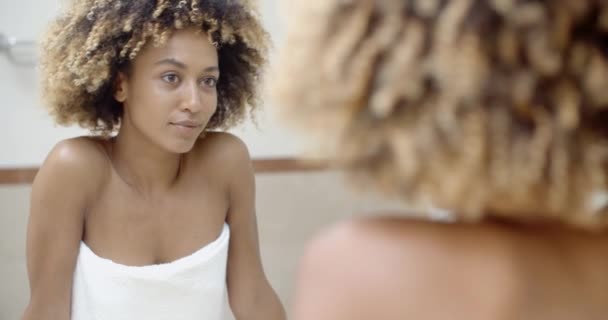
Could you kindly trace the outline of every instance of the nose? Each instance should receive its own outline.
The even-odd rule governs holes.
[[[182,111],[187,111],[191,113],[197,113],[201,111],[203,107],[203,102],[202,95],[196,83],[185,86],[184,85],[184,89],[181,107]]]

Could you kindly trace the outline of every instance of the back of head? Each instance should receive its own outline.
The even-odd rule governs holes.
[[[353,172],[361,183],[371,183],[385,191],[418,203],[427,201],[457,212],[465,219],[476,220],[489,214],[516,220],[548,220],[592,228],[605,226],[608,222],[608,199],[605,168],[608,150],[608,2],[599,0],[343,0],[308,0],[300,6],[277,70],[274,92],[283,113],[298,126],[310,132],[323,132],[323,152]]]

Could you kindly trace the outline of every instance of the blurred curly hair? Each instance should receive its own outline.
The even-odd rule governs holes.
[[[42,98],[58,124],[65,125],[77,124],[98,134],[109,136],[119,127],[123,112],[122,105],[113,98],[113,83],[119,71],[128,71],[130,63],[147,44],[162,46],[174,31],[188,27],[196,27],[206,34],[218,49],[219,66],[222,76],[217,85],[218,97],[218,106],[206,129],[225,129],[237,124],[256,109],[259,104],[258,89],[268,52],[269,38],[262,26],[257,12],[248,0],[78,0],[70,2],[66,11],[51,23],[42,44],[41,60]]]
[[[608,149],[608,1],[595,0],[308,0],[294,10],[299,13],[288,32],[287,41],[274,76],[273,94],[280,113],[295,126],[321,136],[319,150],[353,173],[358,185],[371,185],[416,204],[431,203],[458,213],[463,220],[474,221],[491,216],[519,221],[549,221],[588,228],[601,228],[608,224],[608,192],[606,178]]]

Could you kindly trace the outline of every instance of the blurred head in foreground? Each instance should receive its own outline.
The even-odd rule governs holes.
[[[608,147],[608,2],[598,0],[558,1],[509,0],[308,0],[297,3],[285,46],[276,69],[273,92],[285,118],[311,136],[316,135],[320,152],[351,172],[359,184],[372,186],[416,204],[430,203],[454,211],[462,220],[475,221],[490,216],[520,221],[547,221],[598,229],[608,224],[608,188],[606,180]]]

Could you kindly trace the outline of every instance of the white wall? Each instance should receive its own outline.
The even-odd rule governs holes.
[[[0,53],[0,168],[24,167],[40,165],[47,153],[58,140],[87,133],[79,128],[64,128],[55,126],[40,103],[37,76],[34,67],[20,67],[10,63],[5,55]],[[44,29],[48,21],[59,11],[61,0],[28,0],[12,1],[0,0],[0,33],[26,40],[36,40]],[[274,158],[294,155],[299,150],[297,141],[290,133],[279,126],[269,112],[261,111],[259,116],[257,128],[250,124],[232,130],[247,143],[254,158]],[[279,47],[283,37],[284,22],[280,16],[280,0],[260,0],[260,7],[265,26],[270,32],[276,47]],[[268,101],[264,109],[269,108]]]

